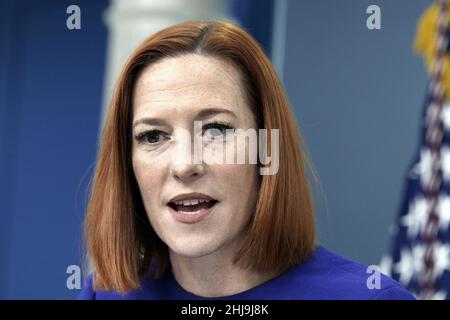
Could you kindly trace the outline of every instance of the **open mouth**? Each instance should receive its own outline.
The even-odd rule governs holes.
[[[214,199],[209,200],[203,199],[192,199],[188,200],[184,200],[180,201],[170,202],[168,204],[171,208],[178,212],[191,213],[197,213],[200,211],[206,210],[214,206],[218,201]]]

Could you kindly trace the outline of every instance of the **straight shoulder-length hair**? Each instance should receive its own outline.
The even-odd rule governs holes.
[[[99,290],[113,290],[123,293],[140,288],[143,277],[151,274],[160,278],[170,266],[168,247],[156,234],[149,223],[131,163],[132,143],[131,123],[132,119],[132,93],[138,77],[145,67],[163,58],[194,53],[222,58],[235,64],[242,75],[244,91],[260,128],[268,129],[267,150],[270,150],[270,129],[279,129],[279,168],[277,174],[261,176],[255,210],[245,231],[245,239],[234,257],[233,262],[257,272],[282,272],[306,259],[315,248],[315,222],[312,195],[305,166],[308,165],[316,182],[317,177],[282,85],[271,63],[257,42],[243,29],[229,22],[214,21],[210,22],[186,22],[172,26],[158,32],[143,42],[131,55],[118,78],[102,132],[99,150],[84,225],[86,247],[91,257],[94,274],[94,289]]]

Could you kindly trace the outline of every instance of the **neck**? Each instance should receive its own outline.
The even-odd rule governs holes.
[[[205,256],[197,257],[189,257],[180,255],[170,250],[170,259],[172,267],[172,272],[179,285],[189,292],[202,297],[218,297],[236,294],[250,289],[274,277],[275,273],[259,273],[244,269],[232,263],[232,259],[236,251],[236,245],[229,245]]]

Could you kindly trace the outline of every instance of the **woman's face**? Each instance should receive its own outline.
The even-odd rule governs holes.
[[[199,145],[205,160],[222,156],[219,146],[223,147],[235,140],[233,133],[227,134],[225,129],[257,129],[255,119],[246,99],[239,70],[231,63],[216,57],[189,54],[179,57],[165,58],[145,68],[138,79],[133,94],[133,136],[132,159],[133,167],[148,217],[153,228],[158,235],[174,253],[189,257],[198,257],[214,253],[230,244],[242,234],[254,210],[259,180],[256,164],[211,164],[211,161],[195,163],[189,144],[194,148],[194,136],[203,138]],[[202,121],[200,132],[194,133],[194,121]],[[235,153],[241,146],[231,149]]]

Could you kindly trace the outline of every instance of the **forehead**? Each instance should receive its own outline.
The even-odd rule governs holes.
[[[176,57],[164,58],[156,63],[147,66],[137,80],[133,93],[134,111],[138,112],[143,111],[147,112],[152,110],[157,111],[162,108],[193,108],[208,107],[208,105],[226,105],[236,110],[245,108],[246,101],[240,71],[234,64],[226,60],[216,57],[192,54]]]

